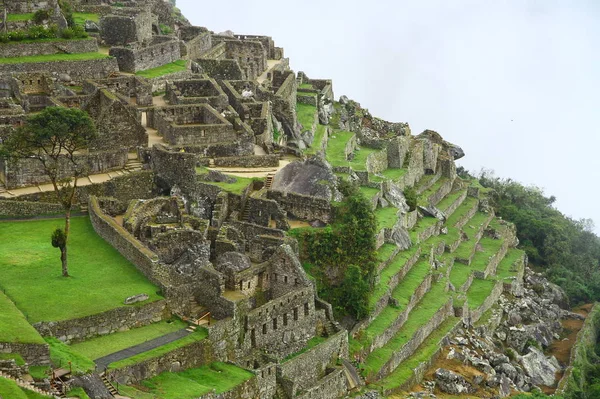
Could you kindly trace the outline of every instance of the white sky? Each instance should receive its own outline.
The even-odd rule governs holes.
[[[458,162],[473,172],[484,168],[494,169],[496,175],[543,187],[546,193],[558,197],[557,208],[575,218],[592,218],[596,223],[596,232],[600,232],[600,156],[600,1],[594,0],[421,0],[405,1],[307,0],[296,2],[280,0],[209,2],[193,0],[178,0],[177,5],[191,22],[217,32],[229,30],[242,34],[272,35],[277,45],[284,48],[294,70],[303,70],[309,77],[333,79],[336,97],[345,94],[370,110],[373,115],[392,121],[408,122],[414,135],[426,129],[436,130],[447,140],[462,146],[467,155]]]

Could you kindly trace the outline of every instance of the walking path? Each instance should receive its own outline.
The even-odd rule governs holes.
[[[267,60],[267,69],[259,76],[257,78],[258,83],[261,84],[267,79],[268,74],[275,66],[281,62],[281,60]]]
[[[145,342],[122,350],[95,360],[97,366],[97,370],[100,372],[107,368],[109,364],[132,357],[138,354],[143,353],[167,344],[182,338],[192,333],[192,332],[183,329]]]

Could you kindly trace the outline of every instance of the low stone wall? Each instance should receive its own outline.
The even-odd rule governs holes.
[[[297,93],[297,102],[299,103],[311,105],[316,107],[318,106],[318,102],[317,95],[314,95],[310,93],[306,93],[299,91]]]
[[[71,343],[81,341],[98,336],[105,335],[120,331],[143,326],[157,322],[170,317],[170,313],[167,308],[166,301],[161,300],[151,303],[125,306],[117,308],[101,313],[80,318],[68,320],[36,323],[32,326],[43,336],[52,336],[66,343]]]
[[[461,228],[473,217],[478,210],[479,205],[479,201],[476,201],[471,209],[469,209],[461,219],[459,219],[455,225],[455,227],[460,229]]]
[[[402,362],[415,352],[428,336],[444,322],[446,318],[453,315],[453,302],[451,297],[434,315],[427,323],[417,330],[411,339],[398,351],[394,353],[392,357],[381,369],[376,375],[377,380],[385,377],[395,370],[401,362]]]
[[[430,203],[433,205],[436,205],[452,190],[453,182],[452,180],[447,180],[447,181],[443,183],[439,189],[434,193],[429,196],[428,201]]]
[[[0,200],[0,217],[24,217],[54,214],[61,214],[64,210],[62,206],[58,204],[36,202],[32,202],[9,200]]]
[[[0,342],[0,354],[7,353],[11,353],[13,354],[18,353],[30,366],[37,365],[50,365],[50,357],[49,346],[46,344],[34,344],[12,343],[8,343]]]
[[[269,155],[254,155],[235,157],[231,157],[215,158],[214,163],[216,167],[232,167],[251,168],[279,167],[279,155],[275,154],[271,154]]]
[[[380,173],[388,169],[388,161],[387,150],[383,148],[383,150],[375,152],[371,154],[367,157],[366,164],[367,172],[376,174]]]
[[[322,399],[335,399],[343,397],[347,394],[348,387],[346,375],[343,369],[336,369],[321,380],[314,386],[309,389],[304,393],[297,397],[299,399],[313,399],[317,398]]]
[[[90,79],[100,79],[105,78],[111,74],[119,72],[117,61],[115,58],[107,58],[103,59],[97,59],[74,61],[35,62],[28,63],[8,64],[0,64],[0,74],[12,73],[16,71],[23,72],[36,72],[40,71],[52,73],[67,74],[74,80],[81,82]]]
[[[190,70],[185,70],[164,75],[154,78],[148,80],[152,86],[152,92],[162,92],[166,90],[166,82],[169,81],[185,80],[191,78],[193,74]]]
[[[333,210],[329,201],[325,199],[302,195],[298,194],[281,192],[282,191],[269,190],[267,194],[268,198],[276,201],[291,215],[299,219],[306,220],[320,220],[327,223],[333,220]]]
[[[343,330],[330,337],[324,342],[306,352],[278,365],[278,375],[293,382],[289,388],[288,396],[292,397],[296,397],[300,391],[306,391],[313,387],[319,380],[325,377],[327,368],[333,367],[337,358],[346,358],[348,354],[348,336],[347,331]]]
[[[450,217],[458,208],[463,203],[467,196],[467,192],[465,190],[464,193],[459,196],[444,212],[446,216],[446,217]]]
[[[154,358],[148,359],[136,364],[117,369],[108,369],[108,375],[111,380],[115,380],[122,384],[128,384],[137,383],[141,381],[155,376],[163,372],[183,370],[202,366],[211,363],[213,360],[212,342],[208,339],[204,339],[179,348]]]
[[[473,310],[469,310],[469,320],[464,320],[472,324],[477,322],[482,315],[495,304],[496,304],[500,297],[503,292],[503,284],[501,281],[497,281],[494,286],[490,294],[478,308]]]
[[[220,393],[209,393],[198,398],[199,399],[253,399],[264,396],[260,396],[261,389],[261,385],[257,378],[254,377],[226,392]]]
[[[40,55],[61,54],[87,53],[98,52],[98,45],[96,39],[73,40],[42,41],[33,43],[8,43],[0,46],[0,57],[19,57]]]

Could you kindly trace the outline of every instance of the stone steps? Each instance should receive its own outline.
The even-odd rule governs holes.
[[[119,394],[117,390],[114,386],[107,378],[105,374],[104,373],[101,377],[101,379],[103,383],[111,395],[114,397]]]
[[[20,379],[15,378],[8,374],[0,370],[0,377],[10,380],[16,383],[20,387],[37,393],[41,395],[50,396],[54,396],[63,397],[65,396],[59,396],[59,391],[55,392],[47,391],[41,389],[35,386],[30,382]]]

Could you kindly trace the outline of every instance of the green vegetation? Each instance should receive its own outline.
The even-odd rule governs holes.
[[[134,399],[143,399],[159,397],[163,399],[193,399],[201,396],[213,391],[217,394],[229,391],[255,376],[254,374],[231,364],[221,363],[217,362],[200,368],[191,369],[177,373],[165,372],[151,379],[143,381],[141,384],[145,388],[144,391],[128,386],[122,387],[122,393]]]
[[[32,343],[43,344],[44,342],[42,338],[39,334],[27,321],[22,313],[17,308],[12,301],[1,292],[0,293],[0,309],[2,310],[0,313],[0,342],[25,343]],[[19,355],[10,355],[14,357]]]
[[[311,338],[301,350],[297,352],[291,354],[284,358],[283,362],[285,362],[302,354],[308,351],[318,345],[326,341],[328,339],[327,338],[319,336],[314,336],[316,337]]]
[[[76,397],[80,399],[90,399],[89,397],[83,389],[83,388],[78,387],[72,389],[67,393],[67,397],[73,398],[71,397]]]
[[[491,280],[474,279],[468,291],[467,292],[468,304],[471,309],[476,309],[482,305],[485,300],[491,293],[495,285],[495,281]]]
[[[33,19],[34,15],[34,13],[25,13],[21,14],[7,14],[7,22],[12,22],[29,21]]]
[[[100,53],[87,53],[65,54],[59,54],[41,55],[31,56],[0,58],[0,64],[10,64],[33,63],[51,62],[70,61],[83,61],[109,58],[109,57]]]
[[[115,362],[109,365],[109,369],[118,369],[133,365],[149,359],[155,358],[177,349],[188,345],[197,342],[204,340],[208,335],[208,331],[203,328],[198,328],[194,333],[172,342],[146,352],[141,353],[132,357]]]
[[[92,360],[79,353],[72,348],[55,338],[51,337],[48,337],[44,339],[49,344],[51,361],[56,368],[67,368],[72,367],[73,373],[76,374],[85,374],[91,371],[95,370],[96,365]],[[69,362],[71,363],[69,367]]]
[[[42,380],[50,375],[51,367],[49,366],[29,366],[29,375],[36,380]]]
[[[173,73],[180,72],[187,70],[187,62],[184,60],[180,60],[155,68],[136,72],[136,75],[149,79],[160,77],[165,75]]]
[[[74,21],[76,25],[85,25],[85,21],[88,20],[98,23],[100,18],[101,17],[97,14],[93,13],[80,13],[75,12],[73,15]]]
[[[0,378],[0,397],[8,399],[50,399],[50,396],[41,395],[35,392],[24,389],[18,386],[14,381],[1,377]]]
[[[304,89],[310,89],[310,90],[314,89],[313,85],[308,83],[303,83],[297,88]]]
[[[25,362],[21,355],[17,353],[0,353],[0,360],[15,360],[15,362],[18,366],[22,366],[25,365]],[[4,341],[0,339],[0,342],[11,342],[9,341]],[[4,312],[4,308],[2,308],[3,310]]]
[[[375,149],[367,147],[359,147],[354,152],[354,156],[350,164],[353,170],[358,171],[367,171],[366,165],[368,157],[372,154],[379,151]]]
[[[374,198],[379,192],[379,190],[378,189],[364,186],[362,186],[359,188],[361,192],[366,198],[370,200]]]
[[[447,209],[462,195],[465,194],[465,190],[461,190],[449,194],[436,205],[438,209],[446,213]],[[445,215],[448,216],[450,215]]]
[[[517,263],[523,259],[524,251],[516,249],[510,249],[505,256],[499,264],[497,269],[496,276],[501,279],[507,278],[515,275],[517,271],[514,267],[515,267]]]
[[[309,148],[304,152],[308,155],[314,155],[323,148],[323,143],[325,135],[327,129],[325,125],[317,124],[317,126],[314,138],[310,148]]]
[[[234,182],[221,182],[205,181],[201,181],[204,183],[214,185],[219,187],[228,192],[239,195],[242,195],[246,188],[255,181],[264,180],[261,178],[249,178],[227,175],[237,180]],[[197,167],[196,171],[198,175],[203,175],[208,173],[208,169],[201,167]]]
[[[146,293],[151,297],[146,303],[159,299],[158,288],[149,282],[132,264],[119,254],[117,250],[97,235],[87,217],[74,217],[71,223],[72,235],[69,242],[70,254],[70,270],[73,277],[61,278],[59,268],[60,263],[49,241],[50,234],[62,220],[39,220],[12,222],[0,222],[0,236],[6,237],[0,244],[0,262],[3,266],[0,285],[32,324],[41,321],[56,321],[76,318],[98,313],[123,306],[124,298],[141,293]],[[94,257],[88,256],[93,251]]]
[[[399,209],[392,207],[387,207],[385,208],[379,208],[375,211],[375,215],[377,219],[379,229],[386,228],[391,228],[394,226],[398,219],[397,213]]]
[[[388,243],[384,243],[377,251],[377,260],[380,262],[387,262],[397,249],[396,245]]]
[[[452,215],[448,217],[446,224],[450,227],[453,227],[471,211],[477,205],[478,199],[471,197],[467,197]]]
[[[172,321],[164,321],[122,332],[114,333],[71,345],[74,350],[91,359],[97,359],[115,352],[140,344],[144,342],[185,328],[187,324],[178,320]]]
[[[407,169],[399,168],[390,168],[380,173],[384,176],[384,177],[388,179],[393,181],[397,181],[407,173],[408,171]]]
[[[301,103],[296,103],[296,109],[298,120],[303,127],[304,130],[308,130],[312,129],[313,124],[315,120],[317,109],[315,106]]]
[[[532,186],[525,186],[510,179],[495,178],[491,172],[482,172],[478,177],[478,183],[491,190],[491,201],[500,217],[515,224],[517,228],[517,235],[520,241],[519,248],[526,252],[530,262],[536,267],[545,271],[550,280],[563,288],[573,304],[600,299],[600,239],[594,233],[593,222],[588,219],[574,220],[562,214],[553,205],[556,200],[554,196],[546,197],[542,189]],[[465,170],[459,170],[463,175]]]
[[[345,198],[343,202],[337,205],[334,223],[322,229],[306,228],[293,229],[289,233],[299,240],[301,261],[308,268],[315,279],[320,296],[331,303],[338,314],[350,314],[359,319],[368,313],[368,299],[373,283],[376,262],[375,237],[377,230],[377,222],[370,204],[355,185],[343,181],[339,188]]]
[[[326,158],[329,163],[334,167],[345,166],[349,166],[349,163],[346,157],[345,150],[348,141],[354,137],[354,133],[345,131],[337,131],[329,137],[326,154]]]
[[[391,263],[381,271],[379,282],[375,286],[372,295],[370,296],[369,305],[371,307],[375,305],[387,291],[390,287],[389,284],[392,278],[403,268],[410,258],[415,254],[417,247],[414,247],[410,249],[411,250],[399,252]]]
[[[30,42],[34,42],[45,39],[55,39],[59,38],[68,39],[78,39],[87,38],[88,36],[83,27],[78,26],[66,28],[61,30],[55,25],[47,27],[40,25],[33,25],[24,30],[13,30],[6,33],[0,33],[0,43],[19,42],[29,41]]]

